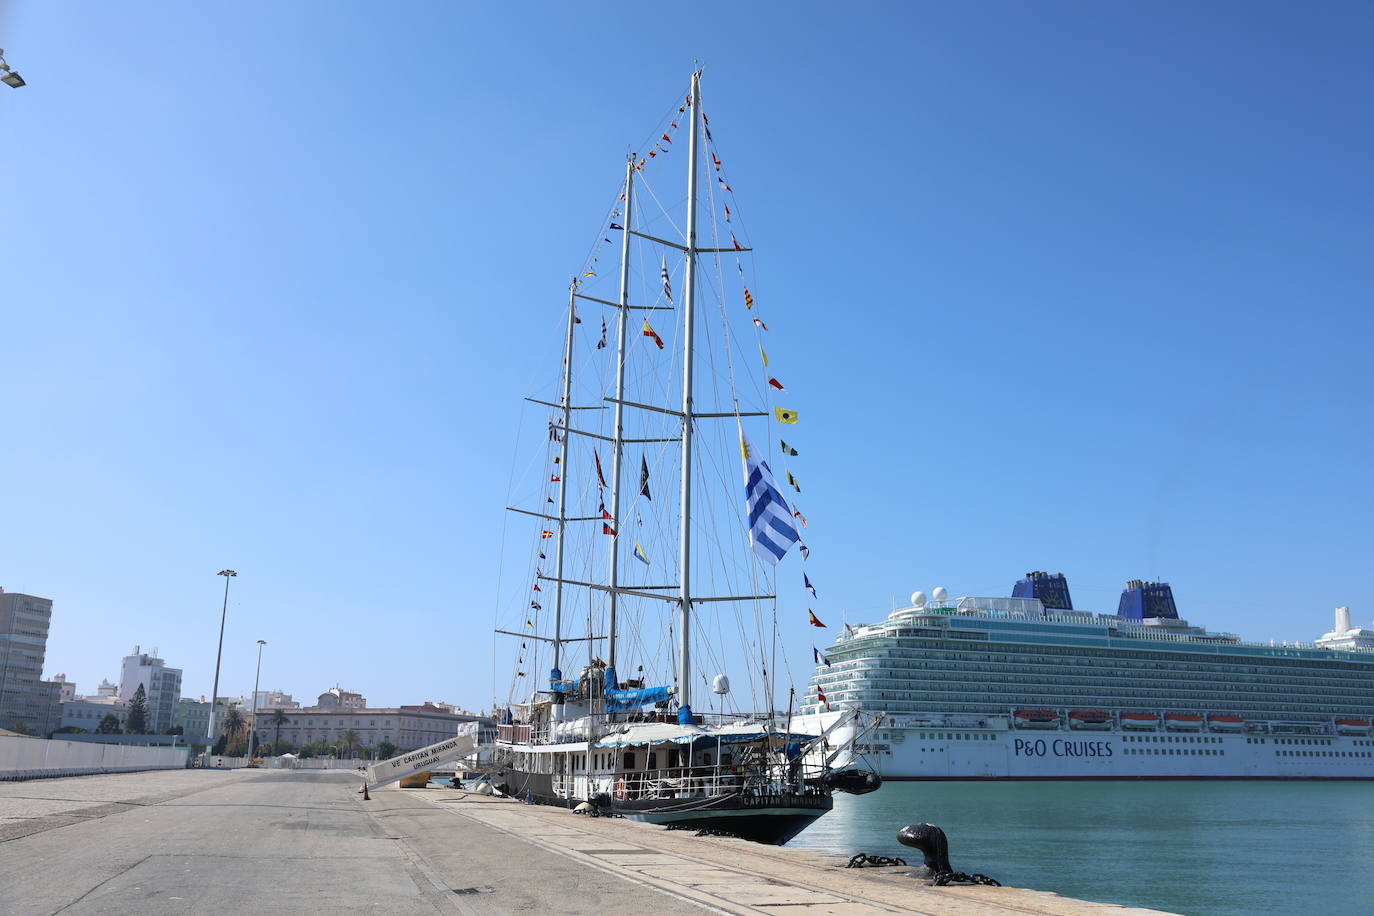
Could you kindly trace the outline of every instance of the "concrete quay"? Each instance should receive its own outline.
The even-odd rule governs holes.
[[[1150,911],[1072,900],[1048,893],[1014,888],[931,888],[885,869],[846,870],[840,857],[665,830],[618,819],[586,818],[561,810],[478,796],[452,789],[380,790],[363,802],[355,775],[339,771],[181,770],[0,783],[0,911],[7,916],[114,914],[227,914],[298,911],[338,914],[494,914],[519,912],[572,914],[801,913],[816,914],[921,913],[930,916],[1132,916]]]

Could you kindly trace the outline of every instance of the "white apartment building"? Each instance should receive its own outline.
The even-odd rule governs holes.
[[[165,661],[154,654],[141,653],[139,647],[135,645],[133,654],[123,658],[119,696],[125,700],[132,700],[139,685],[143,686],[146,695],[148,710],[148,732],[154,734],[165,734],[172,726],[180,693],[182,670],[165,666]]]
[[[278,690],[262,690],[255,692],[252,709],[256,709],[259,713],[268,712],[277,709],[289,710],[301,708],[301,704],[293,700],[291,695]]]

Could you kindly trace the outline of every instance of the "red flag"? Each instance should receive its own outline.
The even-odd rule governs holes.
[[[594,454],[595,462],[599,484],[599,486],[603,488],[607,486],[602,469],[598,451],[594,450]]]
[[[537,592],[543,590],[537,582],[533,585],[533,590]]]
[[[603,522],[603,534],[614,536],[618,533],[611,527],[611,526]]]
[[[720,172],[721,166],[721,162],[713,151],[711,154],[716,170]]]
[[[822,622],[819,619],[809,608],[808,610],[809,618],[809,622],[812,626],[825,628],[827,626]]]
[[[770,378],[768,384],[772,387],[780,391],[785,390],[784,385],[775,378]]]
[[[547,530],[543,530],[541,533],[541,539],[546,539],[550,538],[554,536],[554,532]],[[543,555],[541,553],[541,558]]]
[[[754,302],[754,298],[746,286],[744,289],[744,298],[747,309],[752,309]]]
[[[556,475],[551,475],[550,482],[561,482],[561,478]]]
[[[731,239],[735,250],[742,251],[743,249],[735,237],[733,233],[731,233]]]
[[[793,513],[795,518],[799,520],[804,528],[808,526],[807,520],[803,514],[798,510]]]
[[[753,318],[753,323],[760,328],[765,331],[769,330],[766,324],[759,319],[758,317]]]
[[[661,140],[671,143],[671,139],[666,132],[662,135]]]
[[[731,222],[731,213],[728,204],[724,204],[725,215],[727,222]]]
[[[831,708],[828,700],[822,690],[818,686],[817,690],[818,694],[818,699],[825,704],[827,711],[830,711]]]

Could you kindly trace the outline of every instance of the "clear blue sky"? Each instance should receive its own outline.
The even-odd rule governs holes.
[[[812,574],[831,618],[870,619],[916,588],[1003,595],[1027,569],[1064,570],[1080,608],[1110,611],[1126,578],[1167,578],[1186,618],[1261,639],[1308,639],[1328,629],[1334,604],[1374,618],[1370,572],[1374,146],[1374,8],[1360,3],[722,4],[697,8],[647,4],[60,4],[12,1],[0,9],[0,45],[31,85],[0,92],[3,176],[0,585],[55,599],[47,666],[90,692],[138,642],[186,670],[185,694],[210,692],[223,566],[235,567],[221,692],[248,692],[256,638],[268,639],[263,682],[307,698],[340,681],[380,705],[438,699],[485,707],[491,700],[493,578],[521,394],[557,360],[566,277],[579,266],[632,144],[638,144],[702,58],[713,128],[732,151],[731,174],[770,285],[773,348],[790,354],[792,405],[804,412]],[[806,674],[812,630],[788,619],[792,671]]]

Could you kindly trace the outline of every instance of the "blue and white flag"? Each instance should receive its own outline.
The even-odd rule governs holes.
[[[769,466],[741,431],[741,445],[745,466],[747,507],[749,512],[750,538],[753,549],[760,558],[775,565],[783,558],[793,543],[800,539],[792,519],[791,511],[777,487]]]
[[[829,658],[822,654],[813,646],[813,655],[815,664],[820,665],[822,664],[827,667],[831,666]]]
[[[665,256],[662,261],[661,268],[661,275],[663,283],[663,292],[666,299],[669,303],[673,303],[673,296],[670,281],[670,277]]]

